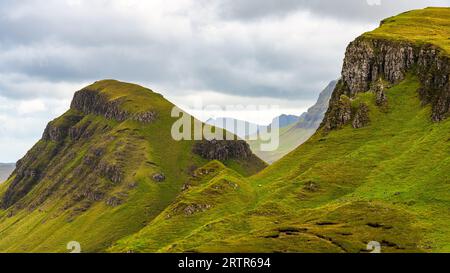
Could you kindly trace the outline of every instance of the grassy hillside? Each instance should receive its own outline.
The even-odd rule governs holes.
[[[450,182],[448,174],[450,170],[450,119],[440,123],[432,123],[429,118],[430,108],[421,106],[417,93],[419,84],[415,76],[409,76],[405,81],[387,91],[389,106],[385,108],[376,107],[373,93],[360,94],[353,102],[354,108],[362,101],[369,105],[371,124],[365,128],[353,129],[351,125],[325,135],[321,130],[296,150],[258,174],[248,179],[250,187],[247,192],[252,193],[245,204],[235,199],[240,209],[228,211],[214,209],[198,212],[195,216],[179,215],[174,219],[166,219],[163,215],[135,235],[118,243],[111,251],[212,251],[227,252],[242,251],[269,252],[273,251],[328,252],[354,252],[365,251],[368,241],[380,241],[384,251],[400,252],[411,251],[450,251],[448,240],[450,233],[448,212],[450,208]],[[168,230],[167,226],[176,226],[178,232],[176,237]],[[220,202],[229,203],[225,194]],[[203,195],[203,187],[194,192]]]
[[[11,206],[0,210],[0,252],[66,252],[66,244],[70,241],[77,241],[81,243],[82,251],[101,251],[120,238],[138,231],[149,223],[175,199],[191,176],[192,171],[209,161],[192,153],[193,141],[174,141],[171,136],[171,126],[176,119],[170,116],[173,105],[160,95],[140,86],[109,80],[98,82],[86,88],[108,99],[102,103],[120,102],[120,109],[112,108],[113,112],[125,111],[130,115],[150,110],[158,115],[154,121],[147,123],[131,120],[118,121],[93,114],[84,114],[72,109],[49,124],[43,139],[38,142],[22,161],[9,181],[0,186],[0,193],[5,203],[7,190],[13,188],[13,197],[24,191],[27,193]],[[246,159],[230,159],[223,163],[245,176],[257,172],[266,165],[259,159],[254,157]],[[166,178],[159,183],[152,177],[156,174],[163,174]],[[19,175],[24,178],[15,179]]]

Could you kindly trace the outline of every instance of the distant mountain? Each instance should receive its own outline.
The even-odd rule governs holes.
[[[220,128],[222,128],[238,136],[242,139],[250,135],[253,135],[260,131],[261,128],[265,127],[265,126],[257,124],[242,120],[226,117],[220,117],[218,118],[211,118],[206,121],[206,125],[207,124]]]
[[[15,167],[15,163],[0,163],[0,183],[1,183],[7,180],[10,175],[13,171]]]
[[[280,140],[278,149],[274,151],[261,151],[260,147],[262,143],[261,141],[248,141],[253,152],[262,159],[269,163],[273,163],[293,150],[303,143],[310,137],[313,135],[321,123],[325,113],[327,110],[329,101],[332,93],[336,85],[337,81],[331,81],[323,91],[319,94],[319,98],[315,104],[299,117],[295,116],[290,116],[284,115],[280,116]]]
[[[319,97],[316,103],[304,113],[300,116],[300,120],[298,122],[295,126],[296,128],[315,129],[319,127],[328,108],[330,99],[333,91],[336,86],[337,82],[336,80],[330,82],[327,86],[319,95]]]
[[[299,121],[300,117],[295,115],[289,115],[283,114],[275,118],[274,119],[271,124],[274,124],[276,118],[277,120],[278,118],[278,123],[280,128],[282,128],[290,125],[295,123]]]
[[[249,136],[255,135],[259,132],[268,130],[272,124],[274,124],[276,119],[278,119],[278,123],[280,128],[286,127],[299,121],[300,117],[293,115],[282,114],[281,116],[275,117],[269,125],[261,125],[242,120],[227,117],[211,118],[206,121],[206,125],[207,124],[221,128],[225,129],[230,132],[238,136],[243,139]]]

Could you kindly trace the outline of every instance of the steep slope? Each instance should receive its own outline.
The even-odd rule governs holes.
[[[254,141],[248,141],[253,152],[260,158],[269,163],[273,163],[289,153],[306,141],[313,135],[319,126],[328,108],[328,103],[332,93],[336,85],[337,81],[331,81],[328,85],[319,95],[317,102],[298,118],[298,121],[284,126],[282,126],[283,122],[280,121],[279,146],[275,151],[260,151],[261,143],[265,142],[260,140]]]
[[[15,164],[13,163],[0,163],[0,183],[1,183],[7,180],[10,175],[13,171],[15,167]]]
[[[245,141],[175,141],[171,135],[171,126],[178,119],[170,116],[173,106],[160,95],[140,86],[111,80],[97,82],[75,93],[70,110],[60,117],[49,123],[40,141],[17,163],[17,167],[10,179],[0,187],[0,251],[5,252],[25,251],[64,252],[69,241],[80,241],[83,251],[102,251],[117,239],[138,231],[159,214],[175,199],[191,176],[193,171],[213,159],[220,159],[227,166],[244,176],[255,173],[265,167],[264,163],[252,154]]]
[[[382,252],[450,252],[450,225],[450,153],[449,84],[449,52],[445,42],[437,36],[450,37],[450,8],[429,8],[399,15],[384,21],[379,29],[361,36],[348,46],[341,79],[333,92],[329,107],[321,127],[309,140],[294,151],[261,172],[247,179],[252,187],[256,198],[242,210],[235,212],[200,212],[195,216],[204,220],[190,226],[191,216],[179,216],[176,221],[178,234],[168,234],[163,228],[173,220],[161,218],[136,234],[118,242],[110,251],[150,251],[280,252],[364,252],[369,241],[379,241]],[[159,239],[163,244],[152,247]],[[395,38],[388,37],[396,32]]]

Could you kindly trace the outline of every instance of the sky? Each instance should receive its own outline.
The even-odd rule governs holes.
[[[429,6],[450,6],[450,1],[416,0],[245,0],[147,0],[1,0],[0,7],[0,162],[14,162],[21,158],[41,136],[46,124],[67,110],[74,92],[97,80],[111,78],[140,84],[150,88],[186,110],[199,105],[208,106],[251,105],[263,110],[258,112],[232,111],[230,116],[266,125],[275,116],[282,113],[299,115],[314,103],[320,91],[332,80],[339,78],[342,62],[347,44],[361,34],[377,27],[380,20],[407,10]],[[202,120],[212,117],[210,112],[191,109]]]

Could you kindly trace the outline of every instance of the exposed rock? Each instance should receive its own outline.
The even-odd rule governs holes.
[[[121,108],[121,105],[124,103],[123,99],[108,100],[105,96],[101,95],[98,91],[86,89],[83,89],[75,93],[74,97],[71,104],[71,109],[74,109],[80,111],[85,114],[91,114],[100,115],[108,119],[113,119],[119,121],[124,121],[128,119],[138,121],[144,123],[149,123],[153,121],[157,118],[157,113],[153,111],[149,110],[144,112],[135,113],[131,113]]]
[[[128,197],[127,196],[127,194],[122,192],[114,196],[109,197],[105,202],[107,206],[115,207],[120,205],[124,203],[124,198]]]
[[[203,212],[206,211],[212,207],[210,204],[201,204],[193,203],[191,204],[181,204],[174,209],[175,212],[179,212],[179,211],[183,212],[186,216],[189,216],[199,212]]]
[[[70,116],[66,117],[63,117],[58,120],[53,121],[47,124],[43,134],[42,139],[47,141],[49,140],[57,142],[63,141],[67,136],[69,132],[70,127],[74,125],[80,121],[82,117],[80,116]]]
[[[364,103],[360,103],[359,107],[355,115],[354,119],[352,123],[353,128],[361,128],[367,126],[370,121],[369,114],[369,107]]]
[[[384,91],[385,89],[385,87],[383,81],[380,79],[374,84],[373,89],[376,97],[376,101],[375,101],[377,106],[386,106],[387,104],[387,97]]]
[[[193,150],[194,153],[199,155],[206,159],[213,160],[219,160],[224,161],[230,159],[245,159],[250,157],[253,155],[248,144],[242,140],[212,140],[210,141],[206,140],[201,141],[197,141],[194,145]]]
[[[137,187],[138,185],[138,183],[136,182],[132,182],[128,184],[128,188],[131,189],[133,189]]]
[[[332,101],[332,103],[323,122],[325,130],[331,130],[341,128],[345,125],[351,120],[352,112],[351,102],[349,98],[345,95],[341,95],[339,100],[335,101]]]
[[[157,173],[153,175],[152,178],[154,181],[158,182],[162,182],[164,181],[166,177],[165,178],[164,174],[160,173]]]
[[[98,167],[101,175],[107,178],[113,182],[116,183],[120,183],[123,179],[123,173],[121,169],[118,165],[105,163],[106,162],[101,162]]]
[[[192,186],[188,183],[184,183],[181,189],[181,191],[186,191]]]
[[[92,136],[94,132],[93,130],[87,130],[91,123],[90,121],[78,126],[74,126],[70,128],[68,133],[70,138],[73,140],[77,140],[82,139],[80,138],[86,139]]]
[[[316,183],[312,181],[310,181],[306,183],[303,187],[306,191],[313,192],[317,192],[319,189],[319,185]]]
[[[329,129],[341,128],[342,120],[335,117],[336,113],[343,111],[335,109],[343,106],[337,103],[341,95],[345,95],[352,99],[357,93],[369,91],[372,84],[376,84],[381,78],[391,84],[396,84],[403,80],[408,72],[416,73],[420,80],[423,87],[418,91],[423,104],[432,104],[432,111],[431,120],[440,121],[449,116],[450,110],[450,85],[449,81],[450,67],[450,59],[446,54],[442,54],[439,48],[431,45],[420,45],[402,41],[396,41],[359,37],[348,46],[345,57],[342,72],[342,79],[334,91],[330,101],[330,105],[322,125]],[[377,97],[377,105],[383,105],[387,101],[383,90],[375,90]]]

